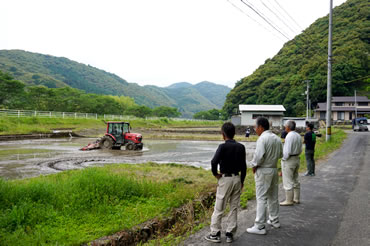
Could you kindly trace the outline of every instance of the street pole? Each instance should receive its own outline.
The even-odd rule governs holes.
[[[355,92],[355,106],[354,104],[355,108],[355,118],[357,118],[357,102],[356,93],[356,89]]]
[[[332,76],[331,72],[332,68],[332,12],[333,0],[330,0],[329,24],[329,28],[328,47],[328,62],[327,83],[327,100],[326,121],[326,141],[330,141],[331,137],[331,117],[332,109],[331,111],[332,91]]]
[[[306,121],[308,121],[309,117],[309,82],[312,80],[304,80],[306,81],[302,81],[307,83],[306,96]]]

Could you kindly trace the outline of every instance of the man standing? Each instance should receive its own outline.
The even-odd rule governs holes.
[[[226,143],[220,144],[211,162],[212,170],[213,175],[218,179],[218,184],[216,196],[216,201],[213,214],[211,220],[211,233],[205,237],[206,240],[217,243],[221,242],[221,220],[227,204],[229,201],[230,205],[230,212],[228,218],[228,226],[226,230],[226,242],[231,243],[233,240],[233,235],[237,228],[237,214],[240,203],[240,197],[246,174],[246,154],[244,145],[241,144],[233,140],[235,133],[235,127],[232,123],[228,122],[223,124],[221,131],[224,139]],[[220,167],[220,173],[218,173],[218,164]]]
[[[269,129],[269,123],[267,119],[259,116],[256,121],[256,132],[259,137],[256,144],[256,149],[252,161],[247,164],[252,166],[255,174],[256,191],[257,207],[255,223],[253,227],[247,229],[247,233],[258,234],[266,234],[265,224],[266,222],[266,210],[268,207],[269,213],[269,219],[267,223],[276,228],[280,228],[279,217],[278,184],[278,178],[277,165],[278,159],[282,157],[282,143],[279,137],[271,132]]]
[[[281,162],[282,170],[283,185],[286,195],[286,200],[280,203],[281,206],[290,206],[297,202],[297,205],[300,201],[300,184],[298,180],[298,172],[300,165],[300,160],[299,156],[302,151],[302,143],[301,136],[295,131],[296,125],[294,121],[288,121],[286,124],[285,129],[288,133],[285,140],[283,151],[283,157]]]
[[[305,154],[307,166],[307,172],[303,175],[306,176],[315,176],[315,169],[314,152],[316,141],[316,136],[314,132],[313,131],[313,125],[314,124],[311,123],[307,124],[306,131],[307,131],[304,137],[305,149]]]

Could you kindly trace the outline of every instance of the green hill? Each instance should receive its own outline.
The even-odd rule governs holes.
[[[109,95],[122,95],[134,98],[137,104],[149,106],[149,107],[166,106],[174,107],[178,108],[184,117],[191,117],[194,113],[215,108],[221,108],[224,103],[227,93],[231,90],[228,87],[208,82],[204,82],[194,85],[184,82],[175,84],[165,88],[154,86],[140,86],[134,83],[129,83],[123,79],[111,73],[106,72],[97,68],[70,60],[66,58],[28,52],[20,50],[0,50],[0,70],[8,73],[16,79],[21,81],[29,85],[43,85],[50,88],[58,88],[67,86],[83,90],[88,93],[104,94]]]
[[[306,89],[304,80],[311,80],[310,97],[314,106],[319,102],[326,101],[327,73],[328,18],[327,16],[317,20],[301,34],[285,44],[281,50],[273,58],[269,59],[252,74],[240,80],[227,96],[224,109],[229,114],[235,113],[235,110],[239,104],[283,104],[287,110],[287,115],[292,116],[303,115],[305,110],[305,97],[304,93]],[[347,2],[335,8],[333,12],[333,59],[332,74],[333,96],[344,96],[353,95],[355,88],[361,95],[369,95],[370,88],[369,64],[368,59],[370,48],[369,44],[370,36],[370,27],[369,23],[370,13],[370,0],[348,0]]]

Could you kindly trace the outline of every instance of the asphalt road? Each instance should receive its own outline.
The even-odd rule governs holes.
[[[290,207],[280,207],[280,217],[281,229],[274,229],[267,225],[267,235],[255,235],[249,234],[244,230],[254,224],[255,214],[255,202],[250,202],[248,210],[241,211],[238,218],[238,228],[233,245],[281,245],[288,246],[293,245],[306,246],[340,246],[344,245],[359,246],[370,246],[370,181],[370,133],[355,133],[351,132],[341,148],[330,155],[328,159],[316,167],[316,177],[300,177],[301,185],[301,204]],[[204,236],[210,232],[208,227],[185,240],[182,245],[215,245],[204,240]],[[283,200],[283,190],[279,189],[279,200]],[[225,242],[224,232],[221,245],[230,245]]]

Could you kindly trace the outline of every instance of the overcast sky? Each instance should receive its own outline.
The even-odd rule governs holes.
[[[288,38],[274,30],[250,9],[239,0],[99,0],[2,0],[0,6],[1,10],[0,19],[0,49],[18,49],[45,54],[64,57],[114,73],[128,81],[144,85],[148,84],[163,86],[185,81],[195,83],[206,80],[233,87],[237,80],[250,74],[268,58],[273,57],[288,39],[292,38],[318,18],[327,15],[329,11],[329,0],[243,0],[256,8]],[[334,6],[342,4],[346,0],[334,0]],[[285,14],[284,9],[293,19]],[[276,3],[280,4],[281,8]]]

